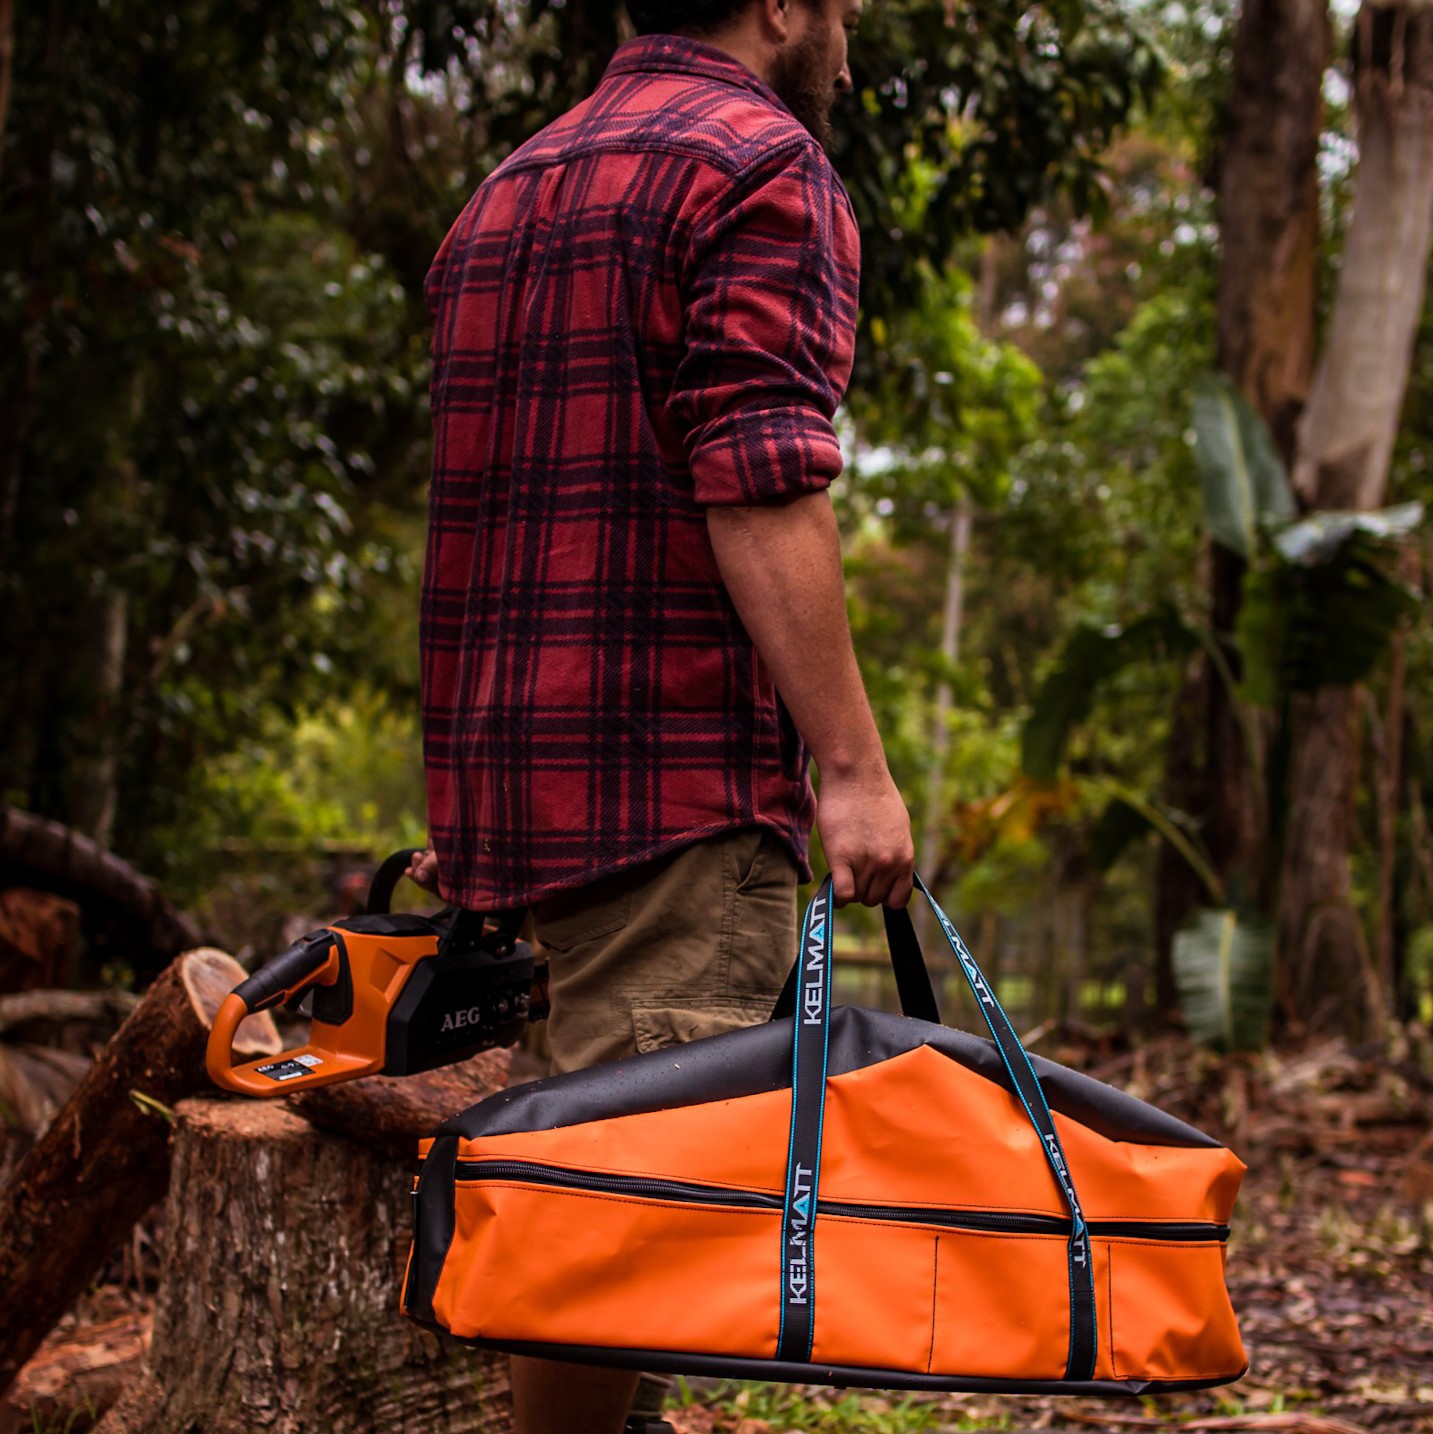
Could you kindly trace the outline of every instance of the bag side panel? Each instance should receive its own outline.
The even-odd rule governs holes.
[[[1004,1209],[1064,1216],[1067,1211],[1033,1127],[1014,1094],[926,1046],[875,1065],[832,1078],[828,1083],[821,1198],[859,1203],[910,1204],[997,1211]],[[1057,1112],[1054,1117],[1087,1219],[1209,1220],[1224,1224],[1230,1215],[1244,1166],[1224,1147],[1149,1146],[1113,1141]]]
[[[528,1160],[606,1173],[692,1181],[766,1192],[779,1197],[784,1192],[786,1155],[790,1130],[791,1098],[789,1089],[695,1106],[685,1106],[554,1129],[465,1139],[459,1141],[459,1159],[507,1159]],[[773,1248],[773,1263],[780,1252]]]
[[[1067,1242],[1059,1237],[951,1232],[938,1238],[930,1373],[1027,1380],[1062,1379],[1070,1350]]]
[[[874,1366],[917,1373],[929,1373],[936,1270],[936,1235],[934,1231],[859,1220],[821,1216],[815,1224],[815,1317],[811,1362],[815,1364]]]
[[[1118,1379],[1200,1379],[1235,1378],[1248,1364],[1225,1284],[1226,1248],[1219,1244],[1178,1245],[1151,1241],[1109,1239],[1095,1242],[1106,1248],[1108,1335],[1112,1374]]]
[[[782,1212],[701,1207],[508,1183],[458,1180],[455,1184],[457,1230],[433,1298],[436,1320],[459,1337],[698,1351],[721,1355],[773,1358],[778,1337],[778,1262]]]

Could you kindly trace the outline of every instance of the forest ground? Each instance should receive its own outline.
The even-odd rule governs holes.
[[[1287,1053],[1223,1062],[1171,1037],[1130,1051],[1110,1037],[1046,1032],[1036,1046],[1042,1053],[1130,1090],[1225,1140],[1250,1166],[1232,1223],[1227,1276],[1252,1366],[1244,1379],[1221,1390],[1137,1400],[975,1396],[903,1396],[783,1386],[685,1382],[667,1416],[681,1434],[966,1434],[970,1431],[1218,1431],[1261,1430],[1281,1434],[1433,1434],[1433,1038],[1418,1027],[1399,1032],[1390,1049],[1351,1050],[1336,1042]],[[92,1329],[97,1346],[152,1308],[160,1231],[150,1217],[54,1335],[81,1344]],[[90,1424],[63,1422],[71,1434]]]
[[[1264,1430],[1279,1434],[1433,1434],[1433,1110],[1426,1034],[1414,1030],[1401,1036],[1393,1052],[1352,1052],[1337,1043],[1242,1063],[1218,1063],[1174,1039],[1137,1052],[1107,1053],[1088,1041],[1071,1041],[1044,1053],[1128,1088],[1226,1140],[1250,1166],[1232,1223],[1227,1277],[1252,1366],[1243,1380],[1217,1391],[1134,1400],[972,1396],[905,1397],[771,1386],[698,1386],[685,1392],[690,1402],[669,1415],[680,1434],[939,1434],[984,1430],[1226,1431]]]

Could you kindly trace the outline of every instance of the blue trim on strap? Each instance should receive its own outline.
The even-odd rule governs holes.
[[[1086,1380],[1093,1378],[1098,1346],[1098,1328],[1088,1232],[1067,1159],[1038,1076],[1008,1016],[953,924],[917,874],[913,883],[934,909],[940,926],[971,989],[1011,1081],[1011,1085],[1034,1128],[1044,1154],[1072,1218],[1072,1232],[1068,1248],[1071,1320],[1067,1378]],[[1043,1125],[1025,1092],[1024,1085],[1006,1048],[1008,1043],[1018,1050],[1043,1116]],[[1081,1311],[1077,1283],[1081,1293],[1087,1292],[1085,1309]],[[1005,1031],[997,1027],[991,1012],[997,1013]]]

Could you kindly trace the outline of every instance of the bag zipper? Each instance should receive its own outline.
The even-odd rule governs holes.
[[[504,1160],[458,1160],[455,1169],[456,1180],[512,1180],[527,1184],[669,1200],[682,1203],[777,1211],[785,1208],[782,1196],[683,1181],[599,1173],[531,1162]],[[1027,1213],[931,1209],[818,1200],[817,1214],[930,1225],[956,1229],[1069,1236],[1073,1227],[1069,1218]],[[1209,1221],[1089,1221],[1086,1228],[1091,1236],[1128,1237],[1179,1242],[1227,1240],[1230,1227]]]

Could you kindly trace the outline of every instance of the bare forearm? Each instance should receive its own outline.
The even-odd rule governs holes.
[[[877,776],[885,771],[885,759],[854,656],[846,613],[839,535],[829,497],[822,491],[781,504],[756,507],[714,507],[707,510],[708,530],[724,584],[801,735],[812,752],[822,776]]]
[[[889,772],[855,659],[846,615],[839,537],[830,501],[824,492],[760,508],[708,508],[708,528],[723,581],[795,724],[814,755],[821,778],[817,820],[838,906],[854,898],[868,905],[904,906],[911,892],[913,852],[908,814]]]

